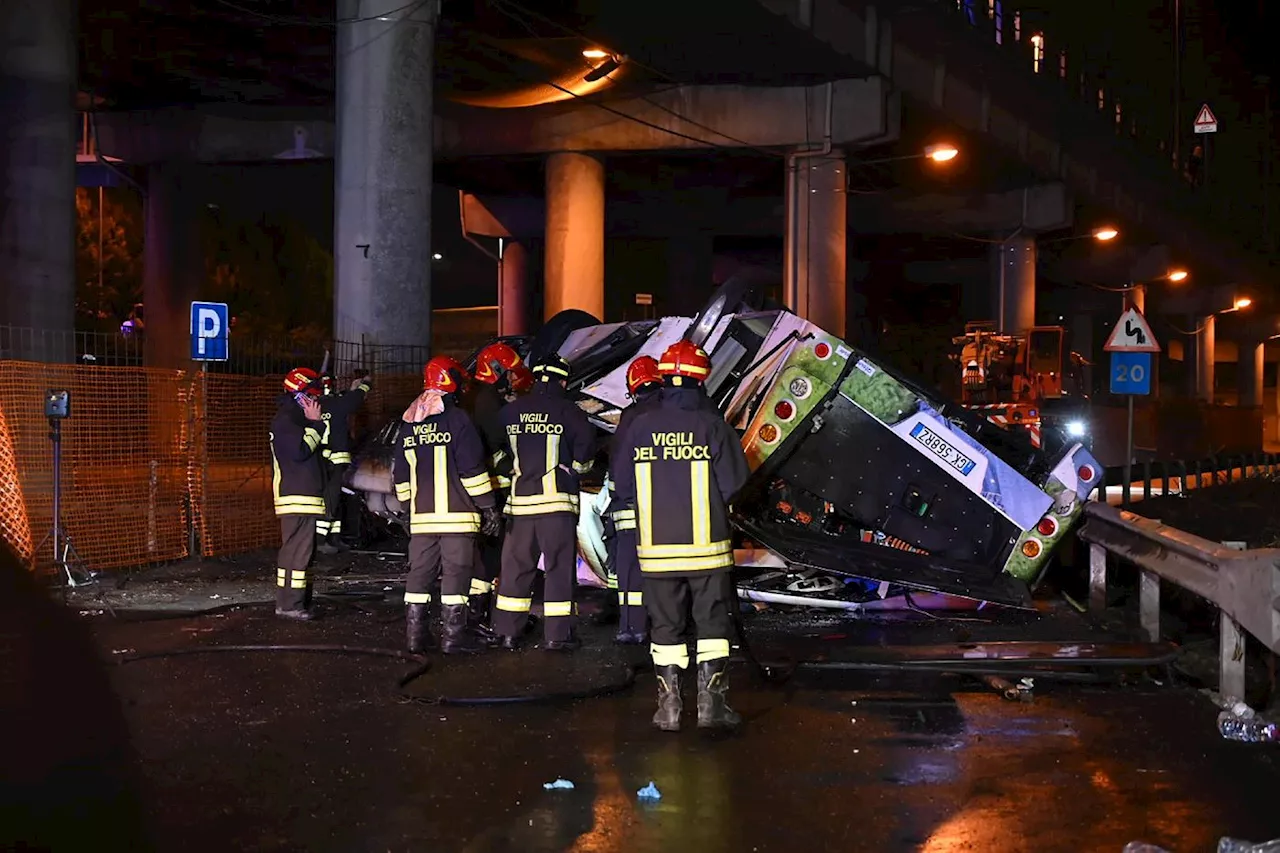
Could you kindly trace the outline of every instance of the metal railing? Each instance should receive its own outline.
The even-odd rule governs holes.
[[[1219,662],[1220,666],[1219,690],[1222,696],[1245,697],[1245,630],[1273,652],[1280,653],[1280,549],[1237,550],[1093,500],[1085,508],[1086,521],[1078,536],[1089,545],[1090,587],[1089,608],[1097,613],[1105,608],[1109,556],[1132,564],[1140,568],[1139,605],[1141,626],[1152,642],[1160,640],[1160,581],[1173,582],[1212,603],[1220,612]]]
[[[1258,478],[1273,478],[1280,474],[1280,455],[1264,453],[1215,456],[1196,460],[1148,460],[1132,465],[1127,483],[1123,466],[1108,467],[1097,489],[1108,499],[1116,497],[1114,490],[1120,490],[1120,500],[1127,504],[1131,499],[1150,499],[1154,496],[1185,493],[1192,490]],[[1140,493],[1140,498],[1133,494],[1135,487]]]

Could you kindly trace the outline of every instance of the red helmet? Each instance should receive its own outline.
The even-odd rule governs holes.
[[[710,372],[710,360],[707,354],[702,348],[687,340],[680,340],[673,344],[663,353],[658,367],[663,377],[685,377],[701,384],[706,380]]]
[[[662,380],[658,362],[650,356],[642,355],[631,362],[626,373],[626,381],[628,392],[631,396],[635,396],[638,391],[646,385],[655,384],[661,384]]]
[[[508,375],[510,388],[513,393],[521,394],[529,390],[533,386],[534,378],[532,371],[522,364],[519,364],[509,370]]]
[[[517,352],[506,343],[496,342],[485,347],[481,350],[477,357],[474,377],[477,381],[492,385],[497,383],[500,377],[499,370],[510,370],[522,364],[521,360]]]
[[[423,370],[424,380],[423,384],[424,390],[433,390],[445,393],[454,393],[458,392],[466,376],[464,367],[456,360],[448,356],[436,356],[427,362]]]
[[[321,384],[315,380],[320,379],[316,371],[306,367],[297,367],[285,374],[283,381],[283,386],[285,390],[292,393],[304,392],[313,396],[320,396],[322,392]]]

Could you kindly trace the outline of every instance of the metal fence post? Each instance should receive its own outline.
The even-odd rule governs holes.
[[[1107,551],[1101,545],[1090,542],[1089,547],[1089,610],[1099,612],[1105,609],[1106,603],[1107,559]]]
[[[1151,642],[1158,642],[1160,638],[1160,579],[1158,575],[1144,570],[1140,572],[1140,618],[1141,626]]]
[[[1143,494],[1144,500],[1149,500],[1152,496],[1152,464],[1150,460],[1144,460],[1142,464],[1143,478]]]
[[[1233,696],[1244,700],[1246,682],[1245,673],[1245,639],[1238,623],[1224,612],[1220,611],[1220,675],[1219,692],[1222,697]]]

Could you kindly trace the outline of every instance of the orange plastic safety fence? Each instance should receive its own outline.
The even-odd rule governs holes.
[[[91,570],[141,565],[186,557],[193,531],[202,556],[217,556],[279,545],[279,525],[272,508],[272,467],[267,432],[282,395],[280,376],[257,377],[185,371],[0,362],[0,536],[11,548],[46,569],[55,563],[51,541],[41,541],[52,527],[52,443],[43,405],[47,389],[64,388],[71,392],[72,416],[61,423],[62,473],[62,518],[78,557]],[[365,404],[352,421],[357,438],[398,417],[421,389],[421,374],[376,376]],[[350,384],[350,377],[339,377],[340,389]]]
[[[0,408],[14,457],[26,518],[26,537],[35,545],[34,566],[48,568],[55,562],[52,539],[54,482],[52,429],[43,409],[47,389],[67,389],[71,396],[71,417],[60,422],[61,474],[61,517],[72,548],[83,564],[95,569],[134,565],[183,557],[187,554],[186,457],[184,450],[189,388],[179,371],[0,362]],[[10,518],[6,502],[6,528],[20,527],[20,515]],[[5,466],[0,462],[0,479],[5,476]]]

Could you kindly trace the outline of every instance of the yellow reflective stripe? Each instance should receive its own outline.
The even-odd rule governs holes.
[[[331,437],[331,419],[325,419],[322,421],[323,425],[323,430],[321,434],[321,440],[322,444],[328,445]]]
[[[342,524],[341,520],[335,520],[331,522],[330,531],[333,535],[341,532]]]
[[[509,502],[505,508],[506,514],[517,516],[525,516],[549,514],[557,512],[578,513],[580,504],[575,500],[558,500],[530,506],[524,505],[519,505]]]
[[[535,506],[541,504],[554,503],[568,500],[576,504],[579,499],[579,495],[560,492],[550,494],[528,495],[520,495],[514,494],[510,496],[510,503],[523,506]]]
[[[470,477],[465,477],[461,478],[461,482],[464,488],[470,491],[473,487],[486,486],[490,483],[490,475],[487,471]]]
[[[690,557],[694,558],[710,556],[732,552],[731,540],[725,540],[704,544],[671,544],[639,546],[637,550],[640,556],[658,559],[681,557]]]
[[[616,510],[610,515],[615,522],[627,520],[634,520],[636,517],[636,513],[634,509],[627,508],[627,509]]]
[[[321,441],[320,433],[313,427],[308,426],[304,429],[304,433],[303,437],[304,441],[313,452]]]
[[[518,598],[501,595],[497,595],[496,608],[503,611],[519,613],[522,612],[530,612],[532,598]]]
[[[326,448],[321,453],[322,457],[326,460],[331,460],[332,456],[332,451]]]
[[[664,573],[706,571],[729,567],[733,565],[733,557],[732,552],[720,555],[697,558],[646,558],[641,556],[639,560],[641,571],[645,573]]]
[[[410,592],[406,591],[404,597],[404,603],[409,604],[427,604],[431,602],[431,594],[423,592]]]
[[[331,522],[326,519],[321,519],[316,521],[316,533],[322,535],[328,532],[330,528]]]
[[[323,498],[314,498],[303,496],[285,496],[274,501],[274,508],[277,515],[288,515],[292,514],[305,515],[325,515],[325,509]]]
[[[300,577],[296,574],[291,578],[290,587],[294,589],[305,589],[307,586],[307,578],[304,576]]]
[[[411,518],[416,510],[416,500],[418,487],[417,466],[417,459],[416,452],[409,452],[404,454],[409,469],[407,482],[409,489],[409,496],[407,500],[409,507]]]
[[[521,466],[518,448],[518,437],[515,435],[508,436],[512,459],[512,464],[513,470],[511,476],[513,480],[517,480],[521,474]]]
[[[467,605],[468,601],[468,596],[464,594],[442,594],[441,599],[441,605],[448,606]]]
[[[652,643],[650,649],[651,657],[655,666],[676,666],[682,669],[687,668],[689,661],[688,648],[686,644],[672,645],[667,645]]]
[[[638,591],[633,591],[629,592],[619,591],[619,604],[625,606],[643,606],[643,593]]]
[[[287,584],[287,570],[283,568],[278,568],[277,571],[276,585],[280,587],[285,587]]]
[[[478,514],[472,513],[450,513],[438,515],[424,514],[414,517],[410,523],[410,534],[416,534],[433,535],[446,533],[471,534],[478,532],[480,525]],[[469,516],[470,519],[450,518],[454,516]]]
[[[371,385],[365,381],[361,381],[354,390],[362,391],[367,394],[371,389]]]
[[[490,458],[491,464],[495,466],[503,460],[507,455],[505,450],[498,450],[493,453]]]
[[[481,484],[473,486],[463,486],[470,496],[477,497],[487,494],[491,494],[494,490],[494,486],[488,475],[486,474]]]
[[[701,663],[728,657],[730,653],[730,642],[726,639],[697,639],[697,663]]]
[[[608,589],[614,590],[618,590],[618,579],[616,574],[608,574],[606,580],[606,585]]]
[[[544,602],[544,617],[566,617],[572,615],[574,608],[572,601],[558,601],[554,602]]]
[[[488,594],[494,590],[494,583],[476,578],[472,578],[470,584],[470,595],[479,595]]]
[[[692,520],[692,540],[695,545],[710,544],[710,534],[711,520],[709,482],[710,475],[709,462],[705,460],[691,462],[690,472]]]
[[[402,483],[400,484],[396,484],[395,493],[398,500],[405,503],[410,502],[412,495],[411,488],[408,483]]]
[[[634,467],[635,474],[637,507],[635,511],[639,522],[639,542],[642,546],[646,546],[653,542],[652,519],[653,515],[651,462],[638,462]]]
[[[632,520],[619,522],[615,522],[615,530],[620,531],[631,531],[636,529],[637,525],[634,519]]]
[[[433,449],[433,502],[432,509],[434,513],[447,513],[449,509],[448,452],[448,445],[436,445]],[[411,517],[411,522],[417,519]]]
[[[576,461],[572,463],[572,467],[575,472],[580,474],[590,470],[592,466],[592,462],[580,463]]]
[[[680,364],[680,370],[695,376],[706,376],[708,373],[708,369],[703,367],[687,364]],[[660,362],[659,367],[659,371],[670,372],[674,372],[678,366],[673,362]]]
[[[512,482],[510,478],[505,476],[498,476],[494,478],[495,479],[498,487],[503,489],[510,488]]]
[[[331,462],[336,465],[339,464],[350,464],[352,461],[352,457],[350,453],[345,451],[332,451],[329,456]]]
[[[542,494],[548,495],[557,493],[556,472],[559,463],[559,435],[549,434],[546,436],[545,455],[545,473],[542,478]]]

